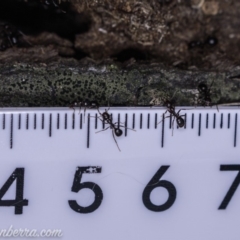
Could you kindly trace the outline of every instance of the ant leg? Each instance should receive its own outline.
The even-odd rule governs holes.
[[[112,132],[113,138],[120,152],[121,152],[120,148],[119,148],[118,144],[114,135],[114,130],[112,128]]]
[[[136,132],[136,130],[131,128],[128,128],[122,125],[119,125],[119,127],[120,127],[131,130]]]
[[[175,117],[173,117],[172,124],[172,135],[173,137],[174,125]]]
[[[104,131],[105,131],[110,128],[110,126],[102,130],[96,132],[94,133],[98,133]]]
[[[172,117],[170,116],[172,115],[164,117],[164,119]],[[163,118],[161,121],[157,123],[157,125],[161,123],[163,120]]]

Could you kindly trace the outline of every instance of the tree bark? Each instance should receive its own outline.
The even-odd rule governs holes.
[[[0,103],[2,107],[69,107],[72,102],[86,100],[97,101],[101,107],[105,105],[116,106],[136,106],[163,105],[166,100],[175,99],[175,105],[182,106],[190,106],[203,105],[199,101],[199,96],[198,85],[202,82],[206,84],[212,100],[212,104],[218,104],[240,102],[240,70],[236,68],[230,71],[215,72],[193,71],[186,71],[175,69],[169,69],[159,64],[150,63],[142,65],[137,63],[127,67],[119,66],[109,63],[99,65],[91,63],[80,65],[78,61],[65,61],[52,63],[48,65],[44,64],[26,64],[20,63],[0,65],[0,77],[1,81],[0,90]]]

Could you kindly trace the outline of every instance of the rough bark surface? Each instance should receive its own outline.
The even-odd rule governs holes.
[[[1,81],[0,90],[0,104],[4,107],[18,107],[39,106],[43,107],[50,106],[54,107],[59,106],[66,107],[70,106],[72,102],[85,100],[96,101],[101,105],[137,106],[141,105],[161,105],[167,100],[174,98],[176,105],[194,106],[198,105],[199,92],[198,87],[200,83],[204,83],[209,87],[212,103],[213,104],[240,102],[240,69],[236,69],[231,71],[215,72],[185,71],[169,69],[158,64],[150,63],[145,65],[135,64],[128,67],[119,66],[109,63],[98,65],[93,64],[81,65],[76,61],[67,61],[63,63],[40,64],[23,64],[17,63],[13,65],[0,65],[0,77]]]

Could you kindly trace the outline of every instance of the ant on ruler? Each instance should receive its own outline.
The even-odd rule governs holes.
[[[111,130],[112,128],[112,135],[115,142],[119,150],[120,151],[121,151],[115,137],[116,134],[116,137],[120,137],[123,133],[123,132],[120,127],[121,127],[135,131],[137,131],[133,129],[127,128],[124,126],[119,124],[119,122],[117,122],[113,123],[111,115],[108,113],[109,107],[107,111],[105,108],[105,112],[101,113],[99,110],[99,108],[97,109],[101,117],[101,118],[98,117],[101,121],[109,125],[108,127],[104,129],[97,132],[95,133],[98,133],[106,130],[110,128]]]
[[[167,109],[163,115],[163,119],[157,124],[159,124],[166,118],[170,118],[172,129],[172,135],[173,137],[174,124],[175,118],[176,120],[177,125],[179,128],[183,128],[185,125],[185,119],[182,117],[185,117],[185,115],[180,115],[180,111],[185,110],[187,109],[180,109],[180,110],[176,112],[175,107],[174,101],[172,100],[177,91],[173,94],[173,97],[169,100],[165,100],[164,99],[163,104]],[[166,117],[164,116],[168,111],[170,115]]]

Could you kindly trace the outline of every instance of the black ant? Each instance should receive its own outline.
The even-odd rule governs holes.
[[[181,109],[177,112],[176,112],[174,103],[172,102],[174,101],[170,101],[168,100],[164,102],[164,107],[165,105],[167,109],[165,113],[164,113],[165,115],[168,111],[170,114],[170,115],[166,117],[163,118],[168,118],[172,119],[171,125],[172,127],[172,134],[173,136],[174,122],[176,118],[177,125],[179,128],[183,128],[185,125],[184,115],[180,115],[180,111],[184,110],[185,109]],[[158,123],[159,125],[163,120]]]
[[[120,127],[122,127],[126,128],[125,126],[119,125],[119,123],[118,122],[114,123],[113,123],[111,115],[108,112],[108,110],[105,110],[105,112],[101,113],[98,108],[98,111],[101,117],[100,120],[107,124],[109,124],[110,125],[106,128],[95,133],[98,133],[106,130],[110,128],[111,130],[112,128],[112,132],[113,138],[119,150],[120,151],[121,151],[116,140],[115,135],[118,137],[120,137],[123,133],[123,132]],[[130,129],[134,131],[136,130],[132,129]],[[129,129],[128,127],[127,129]]]
[[[202,106],[213,106],[211,96],[211,89],[214,81],[213,80],[211,84],[209,88],[205,83],[201,82],[198,86],[199,96],[198,98],[198,102],[200,102]],[[218,111],[218,107],[216,104],[217,109]]]
[[[0,37],[2,40],[1,44],[0,45],[0,51],[4,51],[8,48],[10,48],[19,43],[20,32],[17,29],[10,25],[5,23],[0,25]]]

